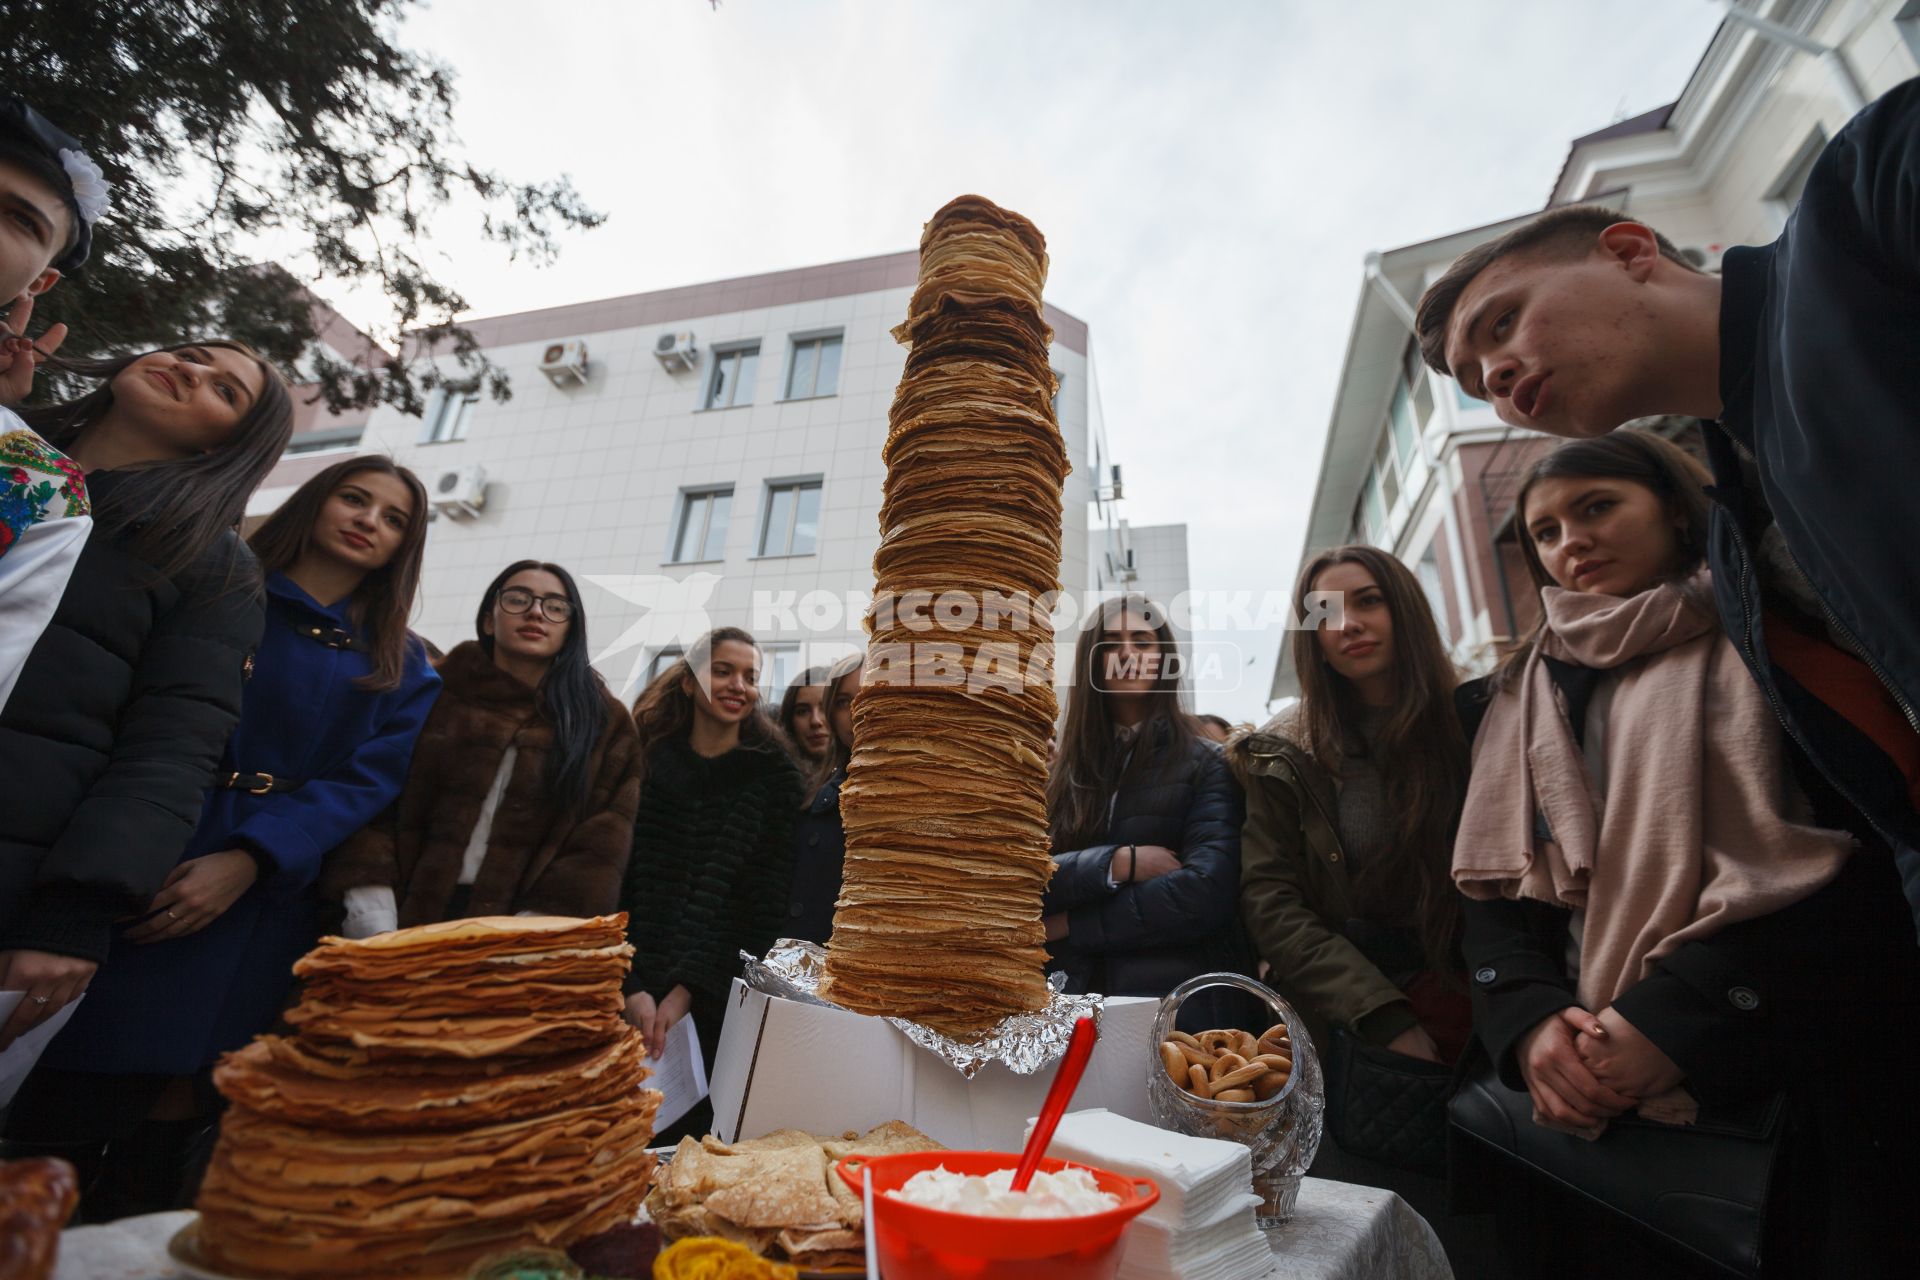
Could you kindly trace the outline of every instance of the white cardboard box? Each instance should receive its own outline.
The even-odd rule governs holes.
[[[753,1138],[786,1126],[826,1133],[869,1128],[893,1119],[905,1120],[950,1148],[1019,1151],[1028,1121],[1039,1112],[1055,1073],[1051,1067],[1022,1077],[997,1064],[988,1064],[969,1081],[947,1063],[918,1046],[884,1019],[792,1001],[753,990],[735,979],[711,1077],[715,1133],[727,1142]],[[1109,997],[1101,1015],[1101,1037],[1070,1107],[1076,1110],[1098,1107],[1151,1124],[1147,1094],[1151,1031],[1158,1000],[1142,997]]]

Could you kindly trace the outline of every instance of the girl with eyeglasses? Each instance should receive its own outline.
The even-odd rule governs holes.
[[[439,664],[443,691],[417,743],[405,785],[396,804],[333,855],[323,885],[344,907],[346,936],[363,937],[390,929],[471,916],[522,914],[589,916],[616,909],[639,793],[639,741],[631,718],[589,664],[584,607],[572,576],[560,565],[524,559],[507,567],[488,586],[476,615],[476,638],[453,648]]]

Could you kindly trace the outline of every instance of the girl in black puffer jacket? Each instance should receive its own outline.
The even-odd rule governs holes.
[[[28,995],[0,1025],[0,1049],[82,993],[106,954],[114,922],[161,912],[152,904],[165,883],[185,885],[167,914],[186,915],[235,896],[229,862],[180,861],[237,715],[245,665],[263,630],[264,610],[258,565],[234,532],[252,491],[281,455],[291,430],[292,400],[281,374],[238,343],[210,341],[101,361],[65,364],[97,385],[78,399],[23,410],[27,423],[85,470],[95,524],[52,619],[33,646],[0,719],[0,771],[9,792],[0,832],[0,988]]]
[[[1163,608],[1134,594],[1108,603],[1083,631],[1075,650],[1073,689],[1047,790],[1056,869],[1044,900],[1051,969],[1066,974],[1068,991],[1158,997],[1195,974],[1218,970],[1249,971],[1250,955],[1236,918],[1243,798],[1217,745],[1203,738],[1180,704],[1175,642]]]

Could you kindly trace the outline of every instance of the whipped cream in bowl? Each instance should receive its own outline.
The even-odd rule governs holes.
[[[1007,1168],[980,1175],[951,1172],[942,1165],[916,1173],[900,1187],[882,1192],[884,1196],[934,1210],[985,1217],[1008,1218],[1069,1218],[1104,1213],[1117,1208],[1121,1202],[1118,1196],[1100,1189],[1092,1175],[1085,1169],[1069,1167],[1055,1172],[1037,1172],[1024,1193],[1010,1190],[1015,1169]]]

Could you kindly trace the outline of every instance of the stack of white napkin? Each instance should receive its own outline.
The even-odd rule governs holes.
[[[1090,1165],[1131,1177],[1151,1178],[1161,1190],[1160,1201],[1128,1226],[1117,1280],[1256,1280],[1271,1271],[1274,1256],[1255,1222],[1249,1149],[1235,1142],[1186,1136],[1118,1116],[1101,1108],[1067,1114],[1062,1120],[1047,1155]]]

